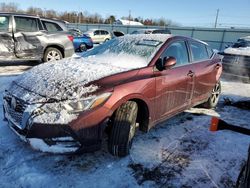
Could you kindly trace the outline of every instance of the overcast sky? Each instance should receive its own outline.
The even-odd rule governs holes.
[[[110,15],[115,15],[117,19],[123,16],[128,16],[130,10],[132,17],[154,18],[161,18],[170,19],[183,25],[184,26],[213,26],[215,21],[217,8],[219,10],[218,26],[220,26],[250,27],[250,0],[213,0],[208,1],[196,0],[125,0],[98,0],[100,1],[86,0],[0,0],[0,2],[14,2],[18,4],[20,9],[26,9],[31,6],[48,10],[49,9],[53,9],[59,11],[87,11],[90,13],[97,13],[103,16],[104,18]]]

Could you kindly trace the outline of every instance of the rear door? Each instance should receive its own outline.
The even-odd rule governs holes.
[[[44,48],[41,42],[41,37],[46,34],[42,32],[43,27],[42,26],[40,20],[37,18],[21,16],[14,16],[15,24],[14,40],[15,42],[15,51],[16,55],[18,58],[29,59],[41,59],[43,55],[43,50]]]
[[[178,40],[171,43],[165,50],[161,55],[161,59],[163,59],[171,56],[176,58],[177,62],[173,68],[167,70],[159,71],[155,71],[156,81],[156,113],[157,119],[163,119],[163,118],[176,113],[180,110],[186,108],[190,104],[193,90],[194,77],[194,73],[192,69],[192,65],[189,62],[189,56],[186,41],[182,40]]]
[[[192,63],[194,66],[194,70],[196,75],[195,80],[195,84],[193,96],[193,104],[198,103],[203,100],[207,99],[210,95],[212,90],[214,87],[216,83],[216,78],[217,72],[221,66],[219,62],[219,59],[213,59],[213,53],[211,49],[210,48],[209,50],[207,45],[201,42],[191,40],[193,41],[189,41],[189,45],[191,53],[191,59]]]
[[[12,17],[9,15],[0,15],[0,59],[4,59],[4,60],[8,59],[12,59],[15,58],[14,49],[14,44],[12,28]]]

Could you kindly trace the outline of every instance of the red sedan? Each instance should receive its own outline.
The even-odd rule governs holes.
[[[137,124],[139,129],[146,132],[159,122],[175,115],[191,107],[202,104],[205,108],[214,108],[217,104],[221,89],[219,80],[221,75],[222,69],[220,58],[204,42],[185,37],[162,34],[152,35],[129,35],[113,39],[87,52],[81,57],[73,57],[54,63],[48,63],[37,66],[18,77],[4,94],[4,113],[10,127],[26,141],[30,143],[33,148],[48,152],[82,152],[100,149],[103,133],[108,133],[108,149],[111,154],[118,156],[126,156],[129,152],[136,129]]]

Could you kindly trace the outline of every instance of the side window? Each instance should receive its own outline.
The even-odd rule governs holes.
[[[9,27],[9,17],[5,16],[0,16],[0,31],[8,31]]]
[[[103,30],[101,30],[101,35],[108,35],[108,32]]]
[[[38,31],[38,27],[37,20],[36,18],[25,17],[21,17],[15,16],[16,28],[17,33],[19,31],[33,32]]]
[[[206,45],[198,42],[192,42],[194,41],[190,42],[190,46],[192,54],[192,60],[195,61],[199,61],[209,59],[208,53],[206,49]]]
[[[168,47],[164,52],[162,55],[162,58],[167,57],[171,57],[169,56],[175,57],[177,62],[176,61],[176,65],[183,65],[188,63],[189,61],[188,57],[188,53],[186,45],[184,41],[177,41],[179,42],[175,42],[171,44]]]
[[[44,26],[47,31],[52,32],[63,31],[63,29],[57,24],[52,22],[42,21],[42,22]]]
[[[99,35],[99,33],[100,35],[99,30],[95,30],[97,31],[94,31],[94,35]]]

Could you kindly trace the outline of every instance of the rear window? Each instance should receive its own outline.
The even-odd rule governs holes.
[[[8,31],[9,27],[9,17],[5,16],[0,16],[0,31]]]
[[[192,54],[192,60],[195,61],[199,61],[209,59],[208,53],[206,47],[206,45],[199,42],[196,42],[192,41],[191,43],[190,41],[190,46]]]
[[[35,18],[25,17],[21,17],[15,16],[16,28],[17,33],[19,31],[34,32],[40,30],[38,29],[38,25],[37,21],[39,21]]]
[[[45,29],[50,32],[64,31],[63,30],[58,24],[52,22],[42,21],[43,24]]]

